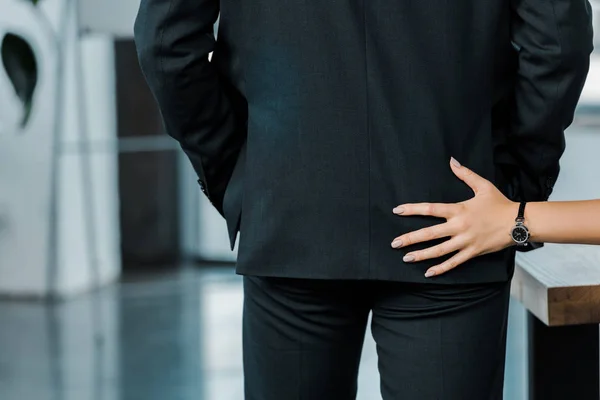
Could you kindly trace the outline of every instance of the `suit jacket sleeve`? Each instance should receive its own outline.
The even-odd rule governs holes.
[[[140,65],[161,112],[167,133],[178,141],[190,160],[198,176],[202,189],[219,212],[223,214],[222,204],[226,186],[232,173],[245,137],[245,116],[237,112],[233,104],[230,85],[209,60],[209,55],[215,48],[214,26],[219,14],[219,0],[142,0],[134,27],[135,41]]]
[[[511,0],[512,7],[511,30],[513,44],[518,52],[518,64],[511,110],[511,119],[508,142],[509,162],[512,166],[513,199],[524,201],[546,201],[550,195],[559,172],[559,160],[565,148],[564,130],[572,123],[575,111],[589,68],[590,53],[593,49],[591,10],[588,0]]]

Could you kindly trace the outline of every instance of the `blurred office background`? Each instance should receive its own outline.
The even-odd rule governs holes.
[[[0,66],[0,400],[230,400],[243,398],[243,379],[241,365],[241,280],[232,271],[236,253],[229,250],[225,222],[202,196],[191,168],[175,142],[164,135],[157,108],[138,67],[131,29],[138,4],[135,0],[0,0],[0,36],[3,62]],[[600,198],[600,183],[593,171],[600,171],[600,58],[595,58],[574,126],[567,133],[568,148],[554,199]],[[513,301],[507,358],[506,400],[526,400],[527,384],[526,372],[525,311],[519,303]],[[359,394],[360,400],[380,400],[374,342],[368,333],[360,375]]]

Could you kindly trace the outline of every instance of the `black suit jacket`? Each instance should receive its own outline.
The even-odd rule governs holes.
[[[233,248],[237,230],[241,230],[237,272],[254,275],[335,279],[376,279],[420,282],[427,267],[441,260],[406,266],[401,259],[407,250],[393,250],[389,244],[397,235],[439,222],[425,217],[402,218],[391,214],[394,206],[408,202],[460,202],[473,196],[469,188],[452,175],[448,163],[451,156],[488,178],[512,198],[536,202],[548,198],[559,171],[559,160],[564,148],[564,129],[570,124],[587,73],[592,45],[591,10],[587,0],[469,0],[454,2],[435,0],[251,0],[143,0],[134,29],[141,67],[159,104],[168,133],[180,142],[198,175],[202,190],[226,219]],[[508,250],[475,259],[435,280],[442,283],[471,283],[507,280],[512,272],[514,251]],[[217,41],[212,28],[220,13]]]

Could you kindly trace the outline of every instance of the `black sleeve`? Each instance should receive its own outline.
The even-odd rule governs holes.
[[[509,190],[511,199],[518,201],[546,201],[551,194],[560,170],[559,161],[565,149],[564,131],[573,121],[575,109],[580,97],[589,68],[590,56],[593,49],[592,13],[588,0],[511,0],[512,14],[511,32],[513,44],[518,52],[518,66],[510,115],[511,119],[507,144],[508,153],[506,171],[511,184]],[[542,247],[542,243],[533,243],[527,247],[519,247],[518,251],[527,251]]]
[[[559,160],[565,148],[564,130],[572,123],[576,106],[581,94],[589,68],[590,54],[593,50],[592,13],[588,0],[511,0],[512,16],[511,32],[513,44],[518,49],[518,66],[511,111],[511,122],[509,131],[508,146],[514,173],[513,180],[517,186],[514,190],[516,200],[529,201],[546,201],[550,195],[559,173]]]
[[[215,47],[214,25],[219,15],[219,0],[142,0],[134,28],[135,41],[140,65],[161,112],[167,133],[178,141],[190,160],[197,174],[203,191],[221,214],[224,192],[245,138],[246,122],[244,113],[237,113],[227,87],[228,83],[223,80],[214,64],[209,61],[209,55]]]

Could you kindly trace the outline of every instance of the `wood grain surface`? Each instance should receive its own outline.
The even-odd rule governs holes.
[[[546,244],[544,248],[528,253],[522,253],[517,256],[517,263],[511,291],[512,295],[543,322],[549,326],[560,326],[584,324],[600,324],[600,246]]]

